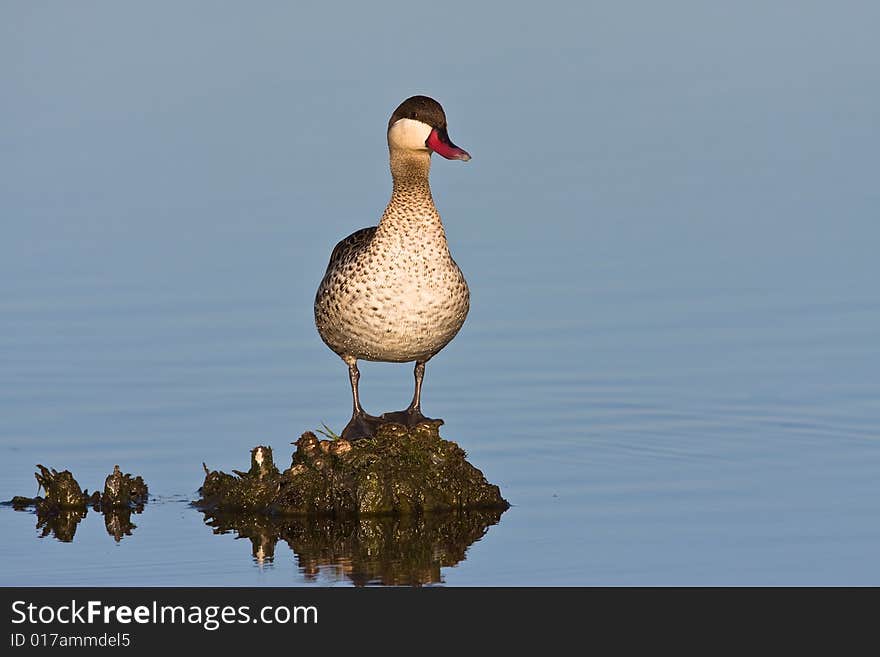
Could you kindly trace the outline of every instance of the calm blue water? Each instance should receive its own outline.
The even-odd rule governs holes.
[[[344,549],[311,575],[287,542],[278,543],[272,560],[254,558],[249,541],[214,532],[188,504],[202,480],[202,466],[242,469],[253,444],[272,444],[281,463],[289,442],[324,423],[341,430],[351,409],[345,365],[322,344],[313,327],[311,301],[335,241],[377,220],[391,191],[384,132],[389,113],[407,95],[426,92],[445,104],[452,139],[475,156],[471,163],[434,161],[432,184],[453,253],[472,287],[472,311],[462,332],[428,367],[423,405],[515,506],[434,578],[450,585],[723,584],[880,584],[880,281],[877,163],[880,148],[877,7],[856,2],[832,6],[749,3],[711,8],[701,3],[644,4],[585,9],[565,4],[499,12],[451,2],[441,25],[428,8],[377,3],[349,13],[278,5],[201,12],[171,3],[96,8],[8,6],[0,23],[0,437],[0,499],[35,494],[34,463],[69,469],[91,489],[117,464],[145,477],[155,498],[119,543],[106,534],[100,515],[89,513],[70,544],[39,536],[34,515],[0,507],[0,585],[252,585],[351,584]],[[364,364],[362,398],[371,412],[402,408],[412,392],[409,365]]]

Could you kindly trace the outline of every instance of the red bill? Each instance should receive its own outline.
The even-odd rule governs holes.
[[[426,141],[426,146],[446,159],[467,161],[471,159],[469,153],[453,144],[449,138],[446,130],[434,128],[431,132]]]

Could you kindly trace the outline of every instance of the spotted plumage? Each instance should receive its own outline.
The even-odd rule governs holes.
[[[336,244],[315,298],[315,320],[318,331],[325,343],[349,365],[354,399],[354,415],[346,430],[353,439],[370,432],[364,420],[379,420],[365,414],[358,401],[356,361],[416,362],[416,393],[409,410],[394,415],[394,420],[424,420],[418,405],[424,364],[452,340],[464,323],[469,307],[469,292],[464,276],[450,254],[442,222],[433,201],[428,179],[432,151],[451,159],[469,160],[471,156],[451,143],[446,132],[446,118],[441,106],[430,98],[418,95],[402,103],[392,115],[388,130],[393,193],[378,226],[361,229]]]

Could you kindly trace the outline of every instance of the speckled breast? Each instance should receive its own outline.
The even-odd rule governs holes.
[[[464,323],[469,307],[469,291],[463,274],[447,252],[399,253],[390,259],[378,249],[341,258],[326,274],[318,290],[315,303],[316,326],[324,342],[340,356],[372,361],[403,362],[427,359],[439,352],[458,332]]]

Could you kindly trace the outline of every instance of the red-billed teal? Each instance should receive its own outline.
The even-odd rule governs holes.
[[[395,422],[411,426],[430,420],[421,414],[420,401],[425,363],[454,338],[464,322],[469,308],[469,290],[463,275],[450,254],[441,218],[434,204],[429,184],[430,155],[435,152],[446,158],[467,161],[471,156],[449,140],[445,112],[439,103],[427,96],[414,96],[402,102],[389,119],[387,132],[394,191],[378,225],[359,230],[337,243],[316,296],[314,309],[317,329],[324,342],[348,364],[353,400],[353,414],[341,436],[349,440],[372,436],[379,422]],[[415,361],[415,392],[408,409],[378,417],[366,414],[359,402],[357,360],[403,363]]]

